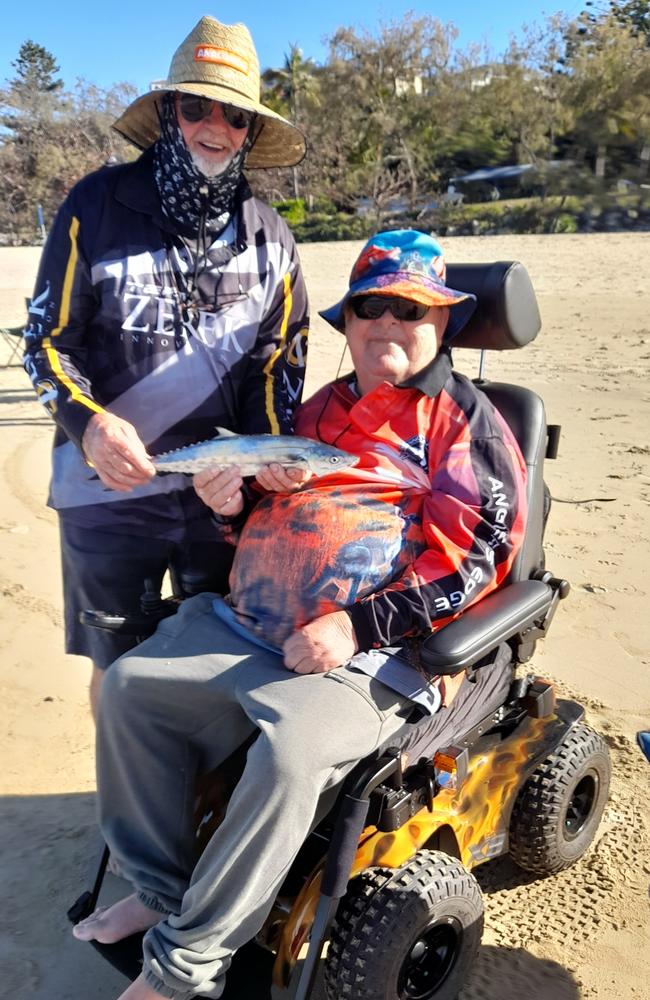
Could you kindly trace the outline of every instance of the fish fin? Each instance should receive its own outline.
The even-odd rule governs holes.
[[[216,426],[215,430],[218,437],[239,437],[240,435],[228,429]]]

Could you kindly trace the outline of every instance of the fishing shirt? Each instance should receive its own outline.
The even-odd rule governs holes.
[[[390,646],[409,636],[421,637],[444,625],[504,582],[523,539],[526,514],[526,467],[510,428],[474,383],[452,369],[450,357],[444,350],[421,372],[400,386],[385,382],[359,398],[350,378],[333,382],[300,407],[295,431],[360,456],[357,466],[312,479],[297,493],[267,495],[253,510],[242,531],[230,577],[231,603],[242,624],[279,648],[292,631],[330,612],[345,609],[351,618],[361,652]]]
[[[107,409],[133,424],[151,455],[213,437],[217,426],[243,433],[289,433],[303,388],[308,320],[306,293],[293,237],[277,213],[254,197],[242,178],[232,223],[210,246],[195,289],[198,308],[183,310],[183,301],[193,279],[195,260],[193,244],[162,212],[149,150],[133,163],[104,168],[84,178],[71,191],[59,211],[43,253],[27,325],[25,365],[40,400],[56,422],[49,504],[75,523],[93,528],[181,540],[188,523],[196,523],[195,537],[215,538],[215,520],[191,487],[191,478],[180,474],[160,476],[126,494],[106,489],[82,455],[80,440],[92,415]]]

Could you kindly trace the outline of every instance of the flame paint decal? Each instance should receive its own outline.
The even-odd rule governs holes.
[[[470,757],[468,775],[460,790],[442,789],[436,794],[432,813],[425,806],[398,831],[387,833],[368,826],[363,832],[353,865],[351,878],[370,867],[397,868],[410,859],[417,850],[427,845],[442,827],[450,829],[455,838],[462,863],[470,869],[507,851],[510,815],[520,788],[539,763],[562,739],[565,733],[583,714],[581,707],[573,703],[561,701],[557,707],[565,706],[570,710],[539,719],[528,717],[522,721],[513,734],[495,747]],[[286,986],[300,950],[309,935],[320,893],[324,860],[306,881],[285,922],[277,945],[277,954],[273,975],[275,986]]]

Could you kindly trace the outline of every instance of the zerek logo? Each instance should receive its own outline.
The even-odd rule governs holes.
[[[152,295],[132,284],[134,291],[127,291],[122,296],[126,315],[121,326],[121,339],[135,345],[155,346],[160,349],[178,349],[192,337],[208,348],[219,347],[222,352],[243,356],[247,348],[239,342],[237,328],[229,324],[218,314],[200,310],[191,318],[183,317],[177,295],[171,291],[166,295]]]

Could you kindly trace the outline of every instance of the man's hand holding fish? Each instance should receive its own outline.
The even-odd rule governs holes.
[[[92,465],[104,485],[118,492],[127,492],[149,481],[155,473],[155,469],[135,428],[131,423],[108,411],[93,414],[87,426],[82,439],[82,446],[85,457]]]
[[[244,509],[243,479],[238,465],[224,469],[206,469],[193,476],[193,485],[200,499],[218,515],[228,517],[237,517]],[[291,492],[297,489],[312,476],[311,471],[297,468],[285,469],[276,462],[258,471],[256,478],[257,483],[267,492]]]

